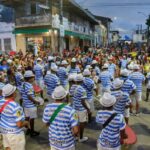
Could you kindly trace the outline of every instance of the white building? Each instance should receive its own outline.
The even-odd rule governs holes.
[[[8,52],[14,50],[12,51],[16,51],[16,43],[15,34],[12,33],[14,29],[15,25],[12,23],[10,23],[0,22],[0,51],[4,52]]]

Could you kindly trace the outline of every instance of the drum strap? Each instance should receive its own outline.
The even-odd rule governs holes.
[[[113,113],[106,121],[103,125],[103,129],[107,126],[108,126],[110,122],[114,119],[117,114],[118,113]]]
[[[63,103],[64,104],[59,105],[57,109],[55,110],[50,119],[49,123],[52,124],[53,120],[54,121],[58,114],[67,104]]]

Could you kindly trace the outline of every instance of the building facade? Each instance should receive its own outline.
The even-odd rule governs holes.
[[[87,45],[91,46],[94,40],[95,29],[95,25],[98,23],[94,16],[79,6],[75,1],[71,0],[35,0],[10,0],[12,1],[3,0],[3,4],[8,6],[12,6],[15,10],[15,29],[13,33],[16,35],[17,50],[21,49],[24,53],[27,50],[31,51],[35,51],[35,49],[42,50],[49,50],[52,52],[56,52],[60,51],[64,49],[71,50],[75,47],[80,47],[82,48]]]
[[[7,53],[8,53],[13,50],[14,51],[16,51],[16,44],[15,35],[12,33],[14,29],[15,25],[12,23],[10,23],[0,22],[0,51]]]

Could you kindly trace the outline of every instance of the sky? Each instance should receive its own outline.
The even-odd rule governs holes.
[[[80,4],[82,7],[87,8],[94,14],[97,15],[104,16],[112,18],[113,22],[111,26],[112,30],[119,30],[121,33],[122,34],[132,35],[134,29],[135,30],[138,28],[137,25],[142,24],[144,29],[146,27],[145,23],[147,18],[150,13],[150,0],[76,0],[76,2]],[[125,5],[127,6],[124,6]],[[142,13],[139,13],[140,12]]]

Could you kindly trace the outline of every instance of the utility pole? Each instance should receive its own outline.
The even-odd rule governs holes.
[[[63,46],[64,42],[64,39],[62,34],[64,34],[61,32],[65,32],[61,30],[63,30],[63,0],[60,0],[60,4],[59,7],[60,5],[59,12],[60,26],[59,32],[59,36],[58,47],[60,53],[63,49],[64,45]]]
[[[147,31],[147,44],[149,48],[150,45],[150,14],[147,20],[146,19]]]

